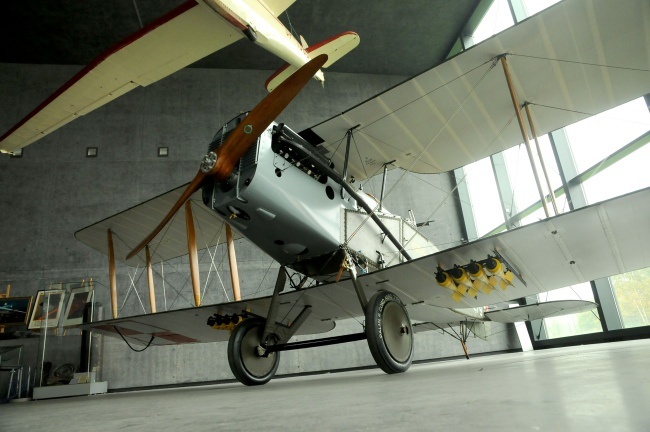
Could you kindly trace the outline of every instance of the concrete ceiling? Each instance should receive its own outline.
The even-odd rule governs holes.
[[[361,43],[357,49],[328,70],[337,72],[400,75],[413,76],[442,62],[480,0],[381,0],[371,1],[329,0],[302,0],[296,2],[280,18],[289,28],[289,21],[296,32],[302,35],[311,45],[344,31],[353,30],[360,35]],[[65,64],[85,65],[109,48],[141,28],[137,12],[145,25],[184,2],[184,0],[14,0],[0,2],[0,63]],[[283,61],[245,40],[240,41],[196,63],[194,67],[273,70],[282,66]]]

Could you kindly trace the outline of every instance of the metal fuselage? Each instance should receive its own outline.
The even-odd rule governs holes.
[[[310,59],[309,55],[299,41],[295,39],[291,33],[274,14],[263,1],[253,0],[199,0],[216,12],[237,29],[241,31],[251,40],[266,50],[281,58],[290,64],[298,68],[307,63]],[[324,76],[321,70],[314,77],[320,81],[324,81]]]
[[[203,190],[204,203],[215,211],[238,231],[278,262],[311,277],[320,278],[337,272],[340,267],[344,248],[358,257],[372,269],[382,267],[380,252],[389,256],[398,257],[396,250],[350,195],[344,192],[340,184],[317,168],[319,163],[330,164],[318,152],[287,127],[274,123],[265,131],[242,159],[228,182],[210,185]],[[418,233],[413,224],[385,211],[378,213],[387,225],[402,238],[417,235],[418,249],[424,254],[436,251],[435,247]],[[245,116],[244,113],[227,124],[216,135],[209,150],[216,150],[228,135]],[[378,201],[359,190],[358,193],[373,209],[377,207]],[[354,241],[349,236],[354,232]],[[392,264],[400,263],[397,258]]]

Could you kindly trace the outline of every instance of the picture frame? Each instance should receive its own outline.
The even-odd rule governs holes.
[[[83,287],[84,286],[72,289],[68,300],[64,315],[63,314],[64,319],[63,324],[64,327],[72,327],[83,323],[83,316],[85,305],[93,300],[94,291],[91,286]]]
[[[28,322],[34,300],[34,296],[27,296],[23,297],[12,297],[0,298],[0,327],[28,324]]]
[[[57,327],[61,318],[65,294],[65,290],[40,290],[37,294],[31,317],[27,328],[32,329],[50,328]]]

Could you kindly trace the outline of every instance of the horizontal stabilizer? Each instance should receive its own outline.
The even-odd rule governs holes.
[[[327,68],[359,45],[360,38],[355,32],[345,32],[310,47],[306,48],[310,58],[314,58],[322,54],[328,55],[328,60],[322,67]],[[298,67],[288,64],[286,64],[270,77],[266,83],[267,90],[270,92],[295,72]],[[301,36],[301,41],[304,45],[304,40]]]
[[[559,301],[552,301],[546,302],[487,312],[485,314],[491,321],[503,323],[512,323],[524,321],[530,321],[545,318],[555,317],[579,313],[591,310],[599,306],[595,303],[590,301],[578,300],[563,300]]]
[[[323,68],[327,68],[358,46],[360,39],[356,33],[352,32],[345,32],[338,35],[312,46],[307,49],[311,59],[323,54],[328,55],[328,60],[323,66]]]

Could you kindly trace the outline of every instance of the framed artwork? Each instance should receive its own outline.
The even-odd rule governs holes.
[[[16,297],[0,298],[0,327],[16,325],[27,324],[32,306],[34,298],[32,295],[27,297]]]
[[[93,291],[91,287],[82,287],[78,288],[75,288],[71,290],[67,305],[65,310],[63,326],[67,327],[70,326],[75,326],[83,323],[83,315],[86,303],[91,302],[93,295]]]
[[[39,291],[37,295],[31,318],[29,322],[28,329],[38,329],[48,327],[48,328],[57,327],[62,314],[63,304],[65,294],[65,290],[47,290],[43,291]]]

